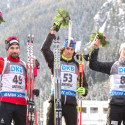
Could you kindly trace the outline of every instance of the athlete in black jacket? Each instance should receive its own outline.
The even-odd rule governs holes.
[[[61,91],[62,109],[62,115],[64,116],[66,123],[66,125],[76,125],[77,113],[76,104],[77,106],[76,97],[77,86],[78,72],[78,63],[74,60],[75,50],[75,42],[71,40],[70,42],[70,46],[68,48],[68,41],[65,41],[65,45],[64,46],[61,50],[61,57],[60,62],[61,60]],[[47,63],[48,63],[48,66],[50,69],[53,76],[54,60],[54,55],[52,51],[50,49],[53,39],[55,39],[56,38],[55,33],[56,35],[56,31],[51,31],[51,33],[49,33],[41,49],[41,51],[43,54]],[[48,109],[47,117],[47,121],[46,125],[54,125],[54,89],[52,86],[52,90],[49,102],[50,102],[50,105]],[[84,73],[83,80],[83,86],[85,89],[86,90],[84,95],[82,96],[86,96],[87,94],[88,85],[86,81],[85,75]]]
[[[120,56],[119,60],[115,62],[101,62],[97,61],[98,53],[99,49],[98,49],[100,45],[100,40],[97,39],[95,42],[96,48],[92,54],[91,53],[90,64],[90,68],[93,70],[104,73],[108,74],[110,77],[110,84],[109,101],[109,105],[107,119],[107,125],[121,125],[122,120],[124,124],[125,125],[125,43],[121,44],[120,51],[119,49]]]

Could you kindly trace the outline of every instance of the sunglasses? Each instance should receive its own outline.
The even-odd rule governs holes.
[[[72,40],[70,40],[70,44],[73,45],[71,44],[76,44],[76,42]],[[66,40],[67,44],[69,40],[67,38]]]

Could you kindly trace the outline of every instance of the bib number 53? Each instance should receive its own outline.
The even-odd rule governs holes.
[[[72,74],[65,73],[63,77],[63,82],[72,82]]]

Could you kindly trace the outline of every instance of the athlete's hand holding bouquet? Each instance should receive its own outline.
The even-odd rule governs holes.
[[[108,46],[109,44],[109,42],[107,41],[105,36],[101,33],[97,31],[96,33],[92,33],[90,42],[87,44],[85,46],[83,50],[83,54],[85,55],[85,59],[88,60],[90,60],[87,58],[89,58],[94,49],[96,49],[100,47],[103,47],[101,48]]]

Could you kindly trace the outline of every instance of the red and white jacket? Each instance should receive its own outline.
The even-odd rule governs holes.
[[[12,58],[8,56],[7,58],[0,58],[0,101],[2,102],[6,102],[15,104],[20,105],[27,105],[27,103],[25,97],[25,91],[27,88],[27,84],[26,84],[27,79],[26,75],[27,77],[27,70],[26,65],[22,60],[18,59],[12,59]],[[37,70],[35,71],[36,73],[35,72],[36,76]]]

